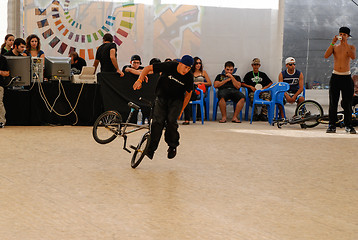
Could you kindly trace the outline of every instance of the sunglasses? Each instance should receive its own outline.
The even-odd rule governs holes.
[[[295,63],[290,63],[288,64],[289,66],[296,65]]]
[[[197,62],[194,64],[202,64],[202,62]]]

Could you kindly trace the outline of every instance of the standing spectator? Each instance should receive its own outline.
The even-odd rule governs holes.
[[[350,61],[356,58],[356,49],[354,45],[348,45],[348,39],[350,36],[350,29],[347,27],[341,27],[339,30],[339,35],[333,37],[332,42],[326,51],[324,57],[329,58],[333,53],[334,59],[334,67],[332,75],[330,80],[329,97],[329,125],[326,131],[328,133],[335,133],[336,131],[337,113],[338,103],[340,95],[340,92],[342,92],[342,106],[344,110],[344,121],[346,133],[347,132],[351,134],[356,134],[356,132],[352,125],[352,99],[354,92],[354,88],[350,68]],[[341,44],[335,45],[339,39]]]
[[[218,74],[215,79],[214,83],[214,87],[218,89],[217,96],[219,100],[219,107],[222,115],[222,119],[218,123],[226,123],[227,119],[226,105],[226,101],[231,100],[236,104],[235,111],[233,115],[232,122],[237,123],[242,123],[237,117],[243,107],[245,102],[245,98],[244,94],[239,91],[241,84],[241,80],[239,76],[233,74],[235,64],[231,61],[225,62],[224,74]]]
[[[5,55],[8,56],[23,56],[23,52],[24,52],[26,46],[26,42],[21,38],[16,38],[18,39],[15,39],[14,43],[13,48],[12,50],[7,52]]]
[[[194,88],[200,88],[205,89],[204,97],[207,95],[206,88],[212,85],[210,78],[205,70],[203,70],[203,66],[202,61],[199,57],[194,57],[194,66],[191,70],[193,74],[194,78]],[[183,125],[189,125],[192,111],[192,106],[188,104],[184,111],[184,120]],[[194,90],[191,97],[191,101],[193,101],[197,100],[198,96]],[[207,112],[210,109],[206,109]]]
[[[106,33],[103,37],[103,43],[97,50],[95,60],[93,65],[95,68],[95,73],[100,62],[101,66],[101,72],[115,72],[119,73],[121,77],[125,74],[119,69],[117,59],[117,48],[115,43],[113,43],[113,37],[110,33]]]
[[[74,74],[80,74],[84,66],[87,66],[85,59],[81,58],[78,54],[78,53],[74,51],[70,53],[71,63],[71,70],[73,73]]]
[[[38,36],[34,34],[32,34],[28,36],[26,40],[26,50],[25,50],[23,55],[25,56],[40,57],[44,59],[45,58],[45,54],[44,53],[41,49],[41,45],[40,40]]]
[[[254,58],[251,65],[253,69],[253,71],[248,72],[245,76],[243,80],[242,86],[247,88],[248,90],[249,97],[250,99],[250,105],[252,105],[255,91],[258,90],[262,89],[266,89],[272,85],[272,82],[268,76],[263,72],[259,71],[260,65],[261,67],[260,59],[258,58]],[[267,107],[268,106],[264,105],[261,107],[261,111],[260,115],[258,115],[257,110],[257,106],[255,106],[253,120],[257,121],[258,120],[266,121],[268,120],[267,113]],[[262,100],[270,101],[271,97],[270,92],[261,92],[259,96]]]
[[[4,77],[8,77],[9,75],[9,69],[6,58],[4,56],[0,55],[0,128],[4,128],[5,124],[6,124],[5,113],[6,113],[5,108],[3,102],[4,91],[5,81]]]
[[[1,55],[3,55],[9,51],[13,50],[12,49],[12,47],[14,43],[15,38],[13,34],[7,34],[5,37],[5,41],[1,46]]]

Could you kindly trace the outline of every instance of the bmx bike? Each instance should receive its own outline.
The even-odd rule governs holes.
[[[135,111],[139,111],[140,107],[132,102],[129,102],[128,105],[131,109],[128,117],[126,122],[122,122],[122,118],[120,114],[116,111],[111,110],[103,113],[97,118],[93,126],[92,134],[95,141],[101,144],[106,144],[112,142],[116,137],[121,136],[124,140],[123,149],[129,153],[132,153],[127,147],[127,135],[131,133],[136,132],[140,130],[145,129],[146,131],[141,138],[137,146],[130,145],[130,148],[134,150],[131,161],[131,167],[136,168],[141,162],[147,152],[149,143],[151,138],[151,127],[152,111],[153,107],[152,103],[147,100],[140,98],[139,100],[145,103],[150,106],[150,115],[148,120],[148,124],[138,125],[140,124],[129,123]],[[131,127],[130,130],[126,128]]]
[[[280,128],[284,125],[291,124],[300,124],[301,128],[305,129],[306,128],[311,128],[315,127],[320,124],[329,124],[329,116],[324,114],[322,106],[317,102],[313,100],[305,100],[296,107],[294,116],[290,119],[274,119],[273,126],[276,122],[278,128]],[[337,119],[336,126],[340,127],[344,127],[344,112],[340,110],[337,114]],[[358,108],[353,107],[352,116],[353,120],[358,120]]]
[[[313,100],[305,100],[296,107],[294,116],[292,118],[288,119],[274,119],[273,124],[273,126],[276,122],[278,128],[280,128],[284,125],[290,124],[300,124],[301,128],[312,128],[324,122],[319,121],[324,115],[323,109],[321,105],[317,102]]]

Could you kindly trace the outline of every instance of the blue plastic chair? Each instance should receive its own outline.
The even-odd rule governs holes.
[[[210,119],[209,115],[210,111],[210,96],[211,88],[213,87],[209,86],[207,88],[207,94],[205,98],[204,97],[205,106],[206,110],[205,108],[205,118],[206,120],[210,120],[209,117]]]
[[[194,89],[197,90],[200,92],[200,97],[199,99],[194,101],[190,101],[189,104],[193,105],[192,108],[192,115],[193,123],[197,122],[196,121],[196,114],[197,110],[196,106],[198,105],[200,106],[201,118],[202,124],[204,124],[204,95],[202,90],[198,88]]]
[[[217,97],[217,91],[213,86],[213,113],[212,120],[215,121],[216,121],[217,115],[217,111],[219,99]],[[236,107],[236,104],[232,101],[230,100],[225,102],[228,104],[229,104],[231,103],[233,106],[235,112]],[[241,110],[239,114],[240,120],[241,122],[242,120],[242,112]],[[240,92],[242,92],[242,88],[240,88]]]
[[[248,90],[248,88],[244,87],[243,87],[245,90],[245,120],[248,121],[249,112],[250,104],[250,100]]]
[[[284,82],[279,82],[271,85],[269,88],[255,91],[254,96],[252,107],[250,124],[252,124],[253,117],[254,113],[254,109],[256,104],[263,105],[267,105],[268,115],[268,120],[271,126],[275,113],[275,106],[276,108],[276,112],[277,114],[278,110],[276,106],[279,104],[282,106],[284,115],[285,115],[284,105],[283,101],[284,97],[284,93],[289,90],[289,84]],[[259,98],[259,97],[260,92],[270,91],[271,95],[271,101],[267,101]]]

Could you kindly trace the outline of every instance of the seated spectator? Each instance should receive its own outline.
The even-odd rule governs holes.
[[[139,65],[141,65],[141,59],[139,55],[133,55],[131,58],[130,65],[126,65],[122,68],[122,72],[128,72],[135,75],[140,75],[141,72],[144,67]]]
[[[5,55],[8,56],[23,56],[23,52],[24,52],[26,46],[26,42],[21,38],[16,38],[18,39],[15,39],[14,43],[13,48],[12,50],[7,52]]]
[[[83,66],[87,66],[85,59],[81,58],[76,51],[70,53],[71,61],[71,70],[73,74],[80,74],[82,70]]]
[[[155,63],[161,63],[161,60],[158,58],[152,58],[149,63],[149,65],[153,65]]]
[[[173,60],[171,58],[167,58],[163,61],[165,62],[169,62]]]
[[[41,47],[41,45],[40,40],[38,36],[34,34],[32,34],[28,36],[26,40],[26,50],[25,50],[23,55],[25,56],[40,57],[44,59],[45,57],[45,56],[44,52],[40,49]]]
[[[9,69],[6,58],[4,56],[0,55],[0,128],[4,128],[6,122],[5,113],[5,108],[3,102],[4,90],[4,86],[6,86],[5,80],[6,79],[4,78],[9,76]]]
[[[285,61],[286,67],[287,69],[283,71],[279,74],[279,82],[285,82],[289,84],[290,86],[289,90],[284,94],[285,98],[285,103],[287,102],[291,104],[295,103],[299,104],[304,101],[304,97],[299,94],[303,93],[304,85],[304,80],[303,75],[300,71],[295,69],[295,65],[296,63],[294,58],[292,57],[288,57]],[[283,114],[282,108],[283,107],[279,106],[280,112],[282,118],[284,117]]]
[[[9,51],[13,50],[12,49],[13,43],[14,43],[14,39],[15,39],[13,34],[7,34],[5,37],[5,42],[2,44],[1,49],[1,55],[3,55]]]
[[[233,75],[234,67],[234,63],[228,60],[225,64],[224,74],[218,74],[215,79],[214,83],[214,87],[218,89],[217,95],[219,102],[219,107],[222,115],[222,119],[218,122],[222,123],[226,123],[227,119],[226,105],[226,101],[231,100],[236,104],[235,111],[233,115],[232,122],[236,123],[240,123],[240,121],[237,117],[243,107],[245,102],[245,98],[244,94],[240,92],[241,80],[239,76]]]
[[[253,69],[253,71],[248,72],[245,76],[242,83],[242,86],[247,88],[248,89],[248,93],[250,100],[250,105],[252,105],[254,96],[254,94],[256,90],[265,89],[271,86],[272,82],[268,76],[263,72],[259,71],[260,66],[261,66],[259,58],[254,58],[251,65]],[[267,107],[268,106],[264,105],[261,107],[261,112],[259,116],[258,113],[257,106],[255,106],[253,120],[256,121],[260,120],[264,121],[268,121],[267,114]],[[271,97],[270,92],[261,92],[259,96],[261,99],[269,101],[271,100]]]
[[[198,88],[204,89],[205,94],[204,97],[207,95],[206,88],[212,85],[210,78],[205,70],[203,70],[203,66],[202,61],[199,57],[194,57],[194,66],[191,70],[193,74],[194,78],[194,89],[200,87]],[[187,125],[190,123],[190,119],[192,111],[192,105],[188,104],[185,109],[184,112],[184,120],[183,125]],[[198,99],[199,95],[197,95],[196,91],[192,91],[191,101],[194,101]],[[203,88],[201,87],[206,86]],[[209,109],[205,110],[208,111],[208,110]]]

